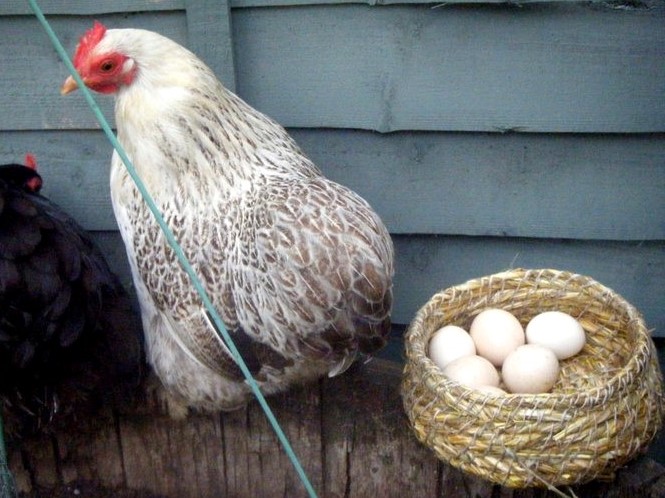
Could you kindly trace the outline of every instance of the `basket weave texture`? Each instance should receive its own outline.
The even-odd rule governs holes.
[[[547,487],[582,483],[597,478],[611,478],[615,470],[637,455],[653,438],[661,426],[665,406],[662,379],[653,342],[638,311],[617,293],[586,276],[551,269],[533,270],[516,269],[470,281],[437,293],[419,310],[406,334],[406,363],[401,389],[405,409],[416,438],[434,451],[439,458],[462,470],[502,485],[512,487]],[[576,318],[585,330],[588,341],[581,353],[562,362],[559,378],[551,393],[534,395],[514,394],[496,396],[471,389],[444,377],[438,367],[427,356],[428,342],[434,332],[444,325],[458,325],[468,330],[474,317],[486,308],[501,308],[514,314],[524,327],[535,314],[557,309]]]

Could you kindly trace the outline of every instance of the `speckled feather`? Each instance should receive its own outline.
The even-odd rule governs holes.
[[[131,84],[121,87],[116,96],[116,120],[119,139],[166,219],[266,394],[339,370],[359,353],[372,353],[384,345],[389,330],[392,301],[393,246],[386,228],[367,202],[348,189],[325,178],[281,126],[254,109],[224,87],[198,58],[182,47],[158,34],[141,30],[108,30],[93,52],[118,52],[127,56],[137,75]],[[171,395],[183,405],[210,410],[235,408],[245,403],[251,393],[232,359],[206,320],[201,303],[116,154],[112,160],[111,187],[114,210],[126,247],[141,304],[150,362]]]

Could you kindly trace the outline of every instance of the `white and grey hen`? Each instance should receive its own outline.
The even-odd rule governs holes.
[[[385,226],[366,201],[352,191],[325,178],[282,127],[224,88],[209,68],[187,49],[154,32],[131,29],[108,29],[98,22],[80,40],[73,62],[88,88],[115,96],[118,137],[196,271],[265,395],[279,391],[293,384],[344,371],[358,353],[373,353],[384,345],[389,331],[392,301],[393,245]],[[211,328],[200,301],[116,153],[111,166],[111,188],[114,210],[127,250],[141,306],[149,360],[176,405],[212,410],[237,408],[246,402],[251,393],[234,361]],[[62,87],[65,94],[77,88],[71,76]]]

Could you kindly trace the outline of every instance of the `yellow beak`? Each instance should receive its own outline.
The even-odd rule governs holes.
[[[77,90],[78,86],[76,82],[72,76],[70,75],[65,81],[62,86],[60,91],[61,95],[65,95]]]

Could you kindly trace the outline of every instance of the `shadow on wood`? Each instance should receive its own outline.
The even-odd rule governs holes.
[[[147,398],[142,404],[124,413],[101,416],[94,420],[81,420],[77,430],[25,442],[19,447],[10,447],[10,465],[24,496],[149,498],[168,497],[306,497],[305,491],[258,404],[254,403],[239,411],[217,415],[194,415],[183,421],[170,420],[153,399]],[[429,450],[417,442],[409,429],[399,394],[401,364],[375,358],[371,363],[354,367],[344,375],[273,397],[268,400],[319,496],[328,498],[363,497],[491,497],[512,498],[555,497],[555,493],[538,489],[511,490],[474,478],[438,461]],[[644,456],[617,473],[617,478],[611,483],[592,483],[573,489],[578,497],[665,497],[665,467]]]

